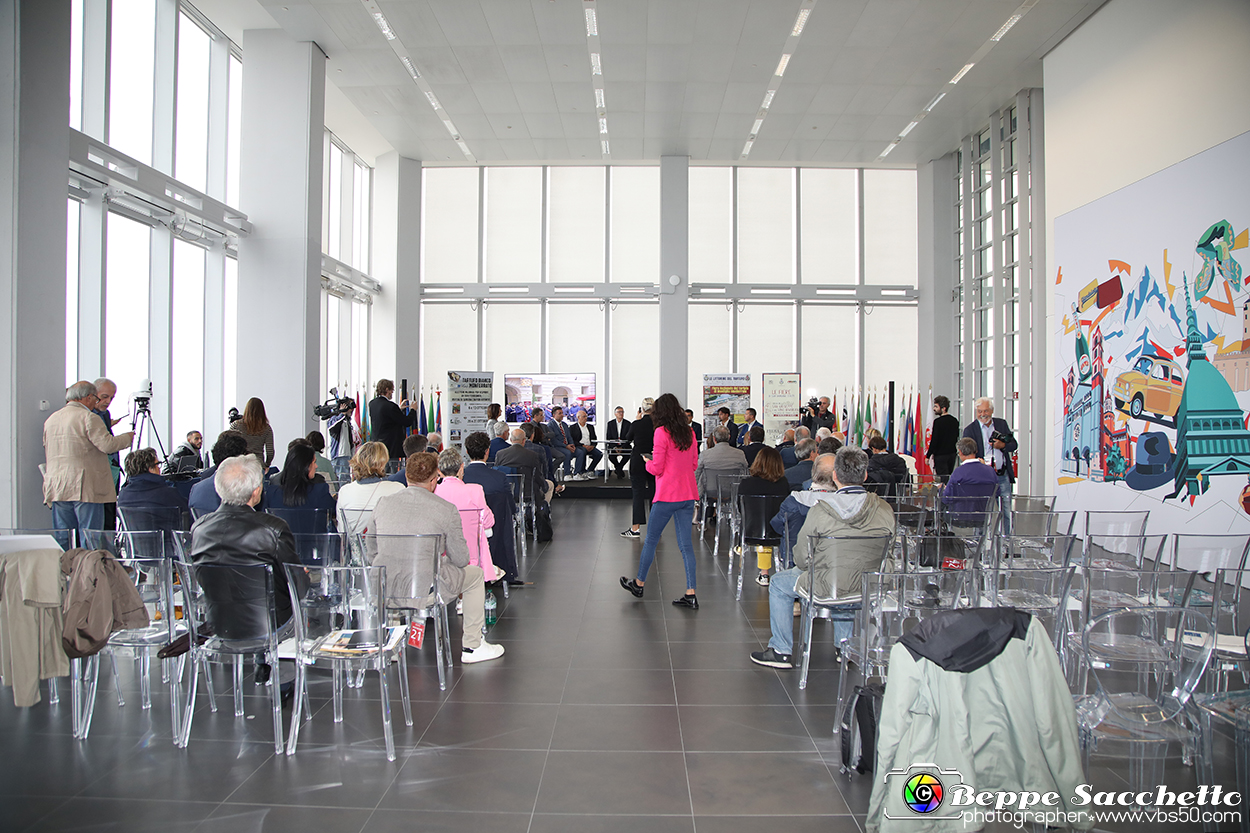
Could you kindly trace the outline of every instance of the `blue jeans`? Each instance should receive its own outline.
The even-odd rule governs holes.
[[[770,580],[769,589],[769,604],[771,635],[768,645],[778,654],[791,655],[793,651],[793,627],[797,620],[793,613],[793,605],[800,598],[795,588],[797,580],[805,571],[797,567],[777,572]],[[854,611],[849,608],[846,614],[834,613],[831,619],[833,623],[835,641],[839,646],[844,639],[849,639],[852,634],[854,618]]]
[[[1010,518],[1012,487],[1012,483],[1008,474],[1004,472],[998,475],[998,495],[1001,520],[1000,524],[1003,534],[1007,536],[1012,535]]]
[[[87,547],[85,529],[100,530],[104,529],[105,504],[76,501],[53,501],[52,505],[53,519],[53,528],[76,530],[78,547]]]
[[[695,565],[691,531],[693,520],[695,500],[678,502],[653,502],[637,576],[639,582],[645,581],[655,556],[655,552],[662,533],[670,520],[675,520],[678,545],[684,562],[687,589],[696,589]]]

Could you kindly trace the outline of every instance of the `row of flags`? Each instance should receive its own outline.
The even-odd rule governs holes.
[[[436,388],[431,392],[427,411],[424,387],[421,389],[417,406],[419,413],[417,427],[406,429],[405,436],[411,435],[414,431],[423,435],[438,430],[442,420],[441,413],[441,391]],[[371,436],[367,400],[358,390],[355,395],[356,409],[352,412],[358,440],[364,442]],[[406,412],[411,413],[411,406]]]
[[[873,428],[884,435],[887,430],[894,431],[893,444],[896,453],[914,458],[917,474],[932,474],[925,455],[931,438],[933,414],[931,406],[932,392],[930,388],[928,396],[921,397],[918,391],[908,391],[900,397],[897,414],[892,427],[888,425],[888,394],[872,390],[867,393],[842,392],[843,407],[839,408],[837,393],[832,397],[830,410],[834,417],[834,432],[845,434],[847,443],[866,449]]]

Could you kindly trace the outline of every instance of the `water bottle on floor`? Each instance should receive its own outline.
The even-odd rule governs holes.
[[[493,591],[488,591],[485,598],[485,624],[488,627],[496,623],[497,619],[497,601]]]

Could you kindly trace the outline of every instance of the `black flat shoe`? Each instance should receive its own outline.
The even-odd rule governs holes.
[[[271,668],[268,664],[262,663],[256,663],[254,673],[254,684],[261,685],[268,683],[271,675]]]
[[[620,577],[620,582],[621,586],[637,598],[642,598],[644,593],[644,586],[637,583],[636,579],[624,577]]]
[[[672,602],[673,606],[684,607],[694,610],[700,609],[696,594],[687,594]]]

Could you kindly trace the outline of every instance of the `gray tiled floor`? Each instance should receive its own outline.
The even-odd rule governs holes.
[[[766,591],[749,582],[737,604],[724,578],[725,558],[713,559],[709,544],[697,542],[701,609],[695,613],[670,606],[685,584],[673,533],[667,533],[643,600],[635,600],[617,586],[617,577],[634,573],[642,543],[617,536],[628,520],[628,502],[557,501],[555,543],[531,550],[526,568],[536,587],[514,591],[490,637],[509,649],[500,661],[452,670],[446,693],[439,691],[430,648],[410,655],[414,726],[406,727],[395,701],[396,762],[385,759],[376,679],[347,694],[344,722],[332,723],[325,678],[312,677],[313,719],[302,728],[298,755],[274,757],[264,690],[248,686],[247,718],[236,718],[225,696],[216,715],[200,702],[189,750],[176,750],[170,741],[168,696],[158,687],[152,711],[141,711],[128,662],[121,667],[128,704],[119,709],[104,674],[92,734],[86,742],[73,741],[66,705],[18,710],[0,696],[0,831],[82,830],[360,833],[489,830],[493,833],[625,831],[723,833],[771,830],[859,833],[868,804],[869,781],[840,776],[832,737],[838,677],[826,628],[818,628],[811,685],[800,692],[795,674],[758,668],[747,657],[768,640]],[[1124,783],[1121,762],[1094,768],[1096,788]],[[1168,781],[1193,783],[1192,770],[1171,768]]]

